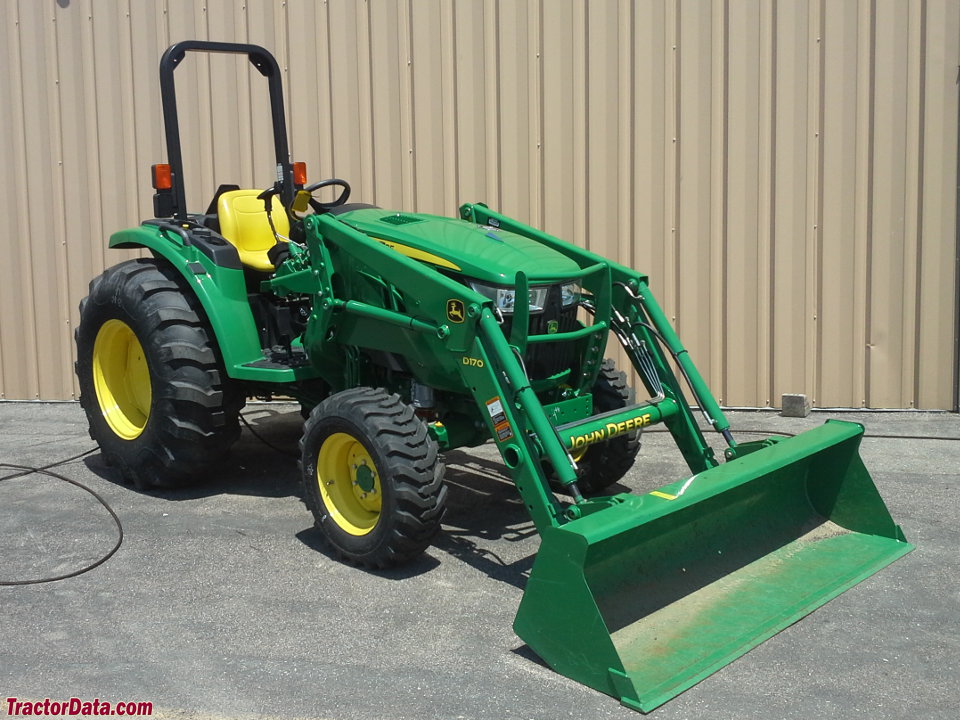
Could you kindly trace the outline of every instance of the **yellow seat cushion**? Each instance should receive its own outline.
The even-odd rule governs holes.
[[[219,197],[217,206],[221,235],[236,247],[242,264],[261,271],[271,271],[275,269],[268,259],[267,251],[276,244],[276,239],[270,227],[263,200],[256,198],[263,191],[254,189],[229,191],[224,193]],[[288,236],[290,230],[288,217],[279,198],[275,195],[272,199],[272,219],[278,235]]]

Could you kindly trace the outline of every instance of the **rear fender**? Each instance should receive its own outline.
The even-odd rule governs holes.
[[[111,248],[147,248],[155,257],[165,259],[180,273],[199,301],[209,321],[229,376],[242,379],[245,375],[243,366],[263,358],[256,326],[247,297],[244,275],[238,259],[235,268],[216,263],[195,245],[185,243],[183,238],[174,231],[146,225],[115,232],[108,241]],[[228,255],[229,248],[217,248],[218,254]]]

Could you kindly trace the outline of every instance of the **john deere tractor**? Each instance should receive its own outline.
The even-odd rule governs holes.
[[[189,41],[170,46],[159,63],[168,163],[153,168],[155,218],[110,236],[110,248],[146,248],[151,257],[120,263],[92,281],[76,334],[81,401],[104,458],[139,488],[163,488],[191,481],[223,457],[239,434],[238,414],[248,396],[285,396],[297,399],[308,414],[300,444],[304,497],[323,536],[342,558],[375,569],[409,561],[421,554],[441,528],[446,497],[442,452],[488,442],[495,444],[542,540],[514,625],[517,634],[554,669],[645,712],[656,707],[910,550],[857,454],[863,427],[838,420],[792,438],[736,443],[726,419],[649,289],[647,276],[500,214],[481,203],[463,204],[456,219],[350,203],[350,186],[338,178],[308,185],[304,166],[289,160],[279,66],[267,50],[253,45]],[[188,52],[240,53],[269,81],[277,180],[269,189],[221,185],[204,213],[189,212],[186,200],[173,74]],[[691,473],[647,494],[609,493],[635,462],[641,429],[659,423],[667,427]],[[636,371],[645,399],[637,403],[622,374],[604,355],[611,333]],[[705,440],[690,402],[727,444],[721,463]]]

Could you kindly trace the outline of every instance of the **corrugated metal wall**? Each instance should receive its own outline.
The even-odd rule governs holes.
[[[285,72],[293,158],[307,161],[311,179],[336,175],[352,182],[357,200],[452,215],[460,202],[478,200],[649,273],[657,293],[721,401],[735,405],[777,405],[782,392],[807,392],[818,405],[948,408],[953,404],[960,5],[955,0],[759,1],[402,0],[173,1],[11,0],[0,4],[0,217],[7,219],[0,246],[6,264],[0,287],[0,396],[7,398],[74,398],[72,331],[88,279],[126,254],[104,249],[108,233],[151,215],[148,165],[164,158],[157,77],[158,56],[174,40],[197,38],[254,42],[273,50]],[[204,207],[220,181],[266,187],[273,175],[265,84],[236,58],[190,56],[177,74],[191,205]]]

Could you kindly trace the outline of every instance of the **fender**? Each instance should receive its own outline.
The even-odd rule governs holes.
[[[228,376],[235,379],[269,382],[289,382],[315,376],[310,367],[300,368],[255,367],[252,365],[265,361],[255,322],[248,300],[244,275],[238,257],[234,263],[229,256],[232,246],[219,246],[209,254],[217,256],[220,264],[201,250],[199,243],[186,243],[181,235],[172,230],[150,225],[143,225],[111,234],[108,247],[130,249],[147,248],[154,257],[165,259],[180,273],[201,304],[215,336],[215,345],[219,347]]]

